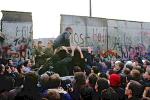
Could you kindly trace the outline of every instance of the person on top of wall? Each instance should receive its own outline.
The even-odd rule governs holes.
[[[70,46],[70,36],[73,32],[72,28],[70,27],[66,27],[65,32],[64,32],[57,37],[54,41],[53,48],[55,49],[61,46]]]

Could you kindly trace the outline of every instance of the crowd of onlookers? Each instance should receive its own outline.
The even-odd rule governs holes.
[[[126,61],[118,60],[113,63],[109,61],[105,61],[99,58],[93,58],[93,60],[88,60],[92,57],[89,56],[86,60],[86,65],[83,70],[80,66],[73,66],[71,76],[62,77],[58,74],[54,72],[47,71],[40,76],[37,71],[33,71],[32,67],[33,65],[32,61],[28,59],[16,66],[11,59],[5,60],[1,57],[0,60],[0,100],[150,100],[150,61],[146,59],[143,60],[139,57],[137,57],[133,60]],[[59,66],[60,70],[61,70],[61,65]]]

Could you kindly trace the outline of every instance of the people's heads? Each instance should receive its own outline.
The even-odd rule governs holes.
[[[138,70],[141,74],[142,72],[142,67],[138,65],[139,66],[135,66],[132,68]]]
[[[26,73],[24,83],[24,87],[29,88],[33,87],[33,88],[37,86],[38,82],[38,76],[34,73],[36,72],[28,72],[30,73]]]
[[[124,67],[123,72],[125,75],[129,75],[131,70],[129,68],[125,68]]]
[[[66,27],[65,31],[72,33],[73,33],[73,31],[71,27]]]
[[[99,73],[99,70],[97,66],[92,66],[91,72],[97,74]]]
[[[116,61],[115,63],[115,67],[119,67],[119,66],[121,63],[121,61]]]
[[[135,69],[133,69],[130,73],[132,80],[134,80],[139,81],[141,77],[141,75],[139,71]]]
[[[53,46],[53,41],[51,40],[49,40],[48,44],[47,42],[47,47],[50,48],[54,47]]]
[[[99,77],[102,78],[108,79],[108,77],[106,73],[101,73],[100,72]]]
[[[25,60],[24,65],[26,67],[32,67],[31,61],[28,59],[29,60]]]
[[[10,66],[12,72],[16,72],[17,70],[15,66]]]
[[[12,71],[10,67],[11,66],[6,66],[5,69],[5,74],[10,74]]]
[[[48,94],[46,98],[48,99],[46,100],[61,100],[61,96],[60,96],[59,92],[58,92],[54,90],[49,89],[48,92]]]
[[[61,59],[65,58],[67,54],[66,52],[67,51],[61,48],[59,48],[56,54],[61,58],[59,59]]]
[[[80,89],[81,100],[92,100],[93,93],[93,89],[88,87],[84,87]]]
[[[119,87],[121,84],[121,76],[118,74],[111,74],[109,78],[111,88],[112,87]]]
[[[119,71],[123,69],[124,65],[121,61],[116,61],[115,64],[114,70],[117,71]]]
[[[150,61],[146,60],[144,64],[145,65],[150,65]]]
[[[0,64],[0,74],[3,74],[5,71],[5,66],[2,64]]]
[[[145,88],[143,95],[143,97],[149,98],[148,100],[150,99],[150,91],[150,87],[146,87],[148,88]]]
[[[98,78],[98,79],[95,86],[96,91],[101,92],[105,89],[108,89],[109,88],[109,84],[107,79],[103,78]]]
[[[97,75],[93,73],[91,73],[88,78],[88,82],[90,85],[91,86],[94,88],[97,80]]]
[[[111,88],[107,88],[109,89],[104,89],[101,93],[101,100],[119,100],[118,94],[115,92],[116,91]]]
[[[150,65],[148,65],[146,69],[146,71],[150,72]]]
[[[125,68],[129,68],[131,71],[133,68],[133,66],[131,65],[126,65]]]
[[[13,63],[12,59],[8,59],[8,65],[12,66],[13,64]]]
[[[88,53],[92,55],[94,53],[92,51],[94,50],[90,47],[87,47],[87,51],[89,51],[84,53],[88,54]]]
[[[30,59],[30,63],[32,67],[33,66],[35,65],[35,61],[32,59]]]
[[[125,67],[129,66],[128,69],[130,66],[131,70],[130,68],[131,71],[133,67],[132,66],[132,61],[128,61],[125,63]]]
[[[54,74],[50,76],[50,88],[57,88],[61,86],[61,80],[59,74]]]
[[[24,73],[24,66],[25,65],[21,64],[17,67],[18,72],[20,73]]]
[[[86,67],[84,71],[85,71],[87,77],[88,75],[89,77],[90,72],[91,74],[91,69],[87,67]]]
[[[150,65],[150,61],[147,61],[147,59],[144,63],[143,68],[146,70]]]
[[[74,76],[75,82],[76,89],[77,88],[81,88],[79,87],[86,84],[86,77],[83,72],[77,72],[74,74],[75,78]]]
[[[141,98],[142,96],[143,91],[143,87],[139,82],[131,80],[127,85],[126,87],[125,94],[126,95],[129,97],[127,98],[132,97]]]
[[[3,58],[2,53],[2,51],[0,51],[0,59],[2,59]]]
[[[136,61],[135,60],[132,64],[133,68],[137,66],[138,66],[138,62]]]
[[[42,47],[42,41],[38,41],[38,47]]]
[[[47,88],[49,87],[49,74],[48,76],[45,72],[45,74],[42,74],[40,78],[40,83],[42,87]]]
[[[73,73],[80,72],[82,72],[81,68],[78,66],[74,66],[73,71]]]
[[[30,59],[29,58],[27,66],[30,67],[32,67],[32,63]]]
[[[150,71],[146,71],[143,75],[143,78],[146,80],[150,80]]]

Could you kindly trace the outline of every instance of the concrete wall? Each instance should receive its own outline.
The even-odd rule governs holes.
[[[30,58],[31,57],[32,47],[32,43],[33,39],[32,32],[33,31],[32,28],[32,22],[9,22],[3,21],[2,28],[2,32],[5,33],[5,40],[3,46],[6,46],[11,45],[11,50],[15,52],[17,52],[21,51],[21,47],[23,49],[25,49],[26,54],[26,58]],[[25,48],[24,46],[25,44]]]
[[[93,47],[95,51],[100,50],[100,51],[115,50],[120,56],[124,58],[128,58],[135,55],[137,52],[141,54],[139,55],[144,55],[146,51],[147,52],[150,52],[149,50],[150,46],[150,23],[144,22],[129,21],[123,20],[118,20],[102,18],[92,18],[81,16],[62,15],[61,18],[61,23],[60,27],[61,33],[65,30],[66,27],[71,27],[73,30],[74,31],[72,36],[71,37],[71,45],[89,46]]]
[[[16,55],[18,55],[20,59],[23,58],[32,58],[32,51],[33,35],[33,28],[32,17],[32,13],[26,12],[7,11],[2,11],[3,16],[2,17],[2,32],[5,36],[5,38],[2,46],[2,50],[5,57],[8,58],[15,54]]]

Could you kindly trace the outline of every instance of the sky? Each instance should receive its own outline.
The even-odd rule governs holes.
[[[60,33],[60,15],[63,14],[76,15],[85,16],[89,16],[89,0],[0,0],[0,10],[22,11],[27,12],[32,12],[33,20],[33,37],[36,38],[53,38],[57,37]],[[150,22],[150,17],[149,8],[150,0],[92,0],[92,17],[98,17],[116,19],[131,20],[135,21],[139,21]]]

